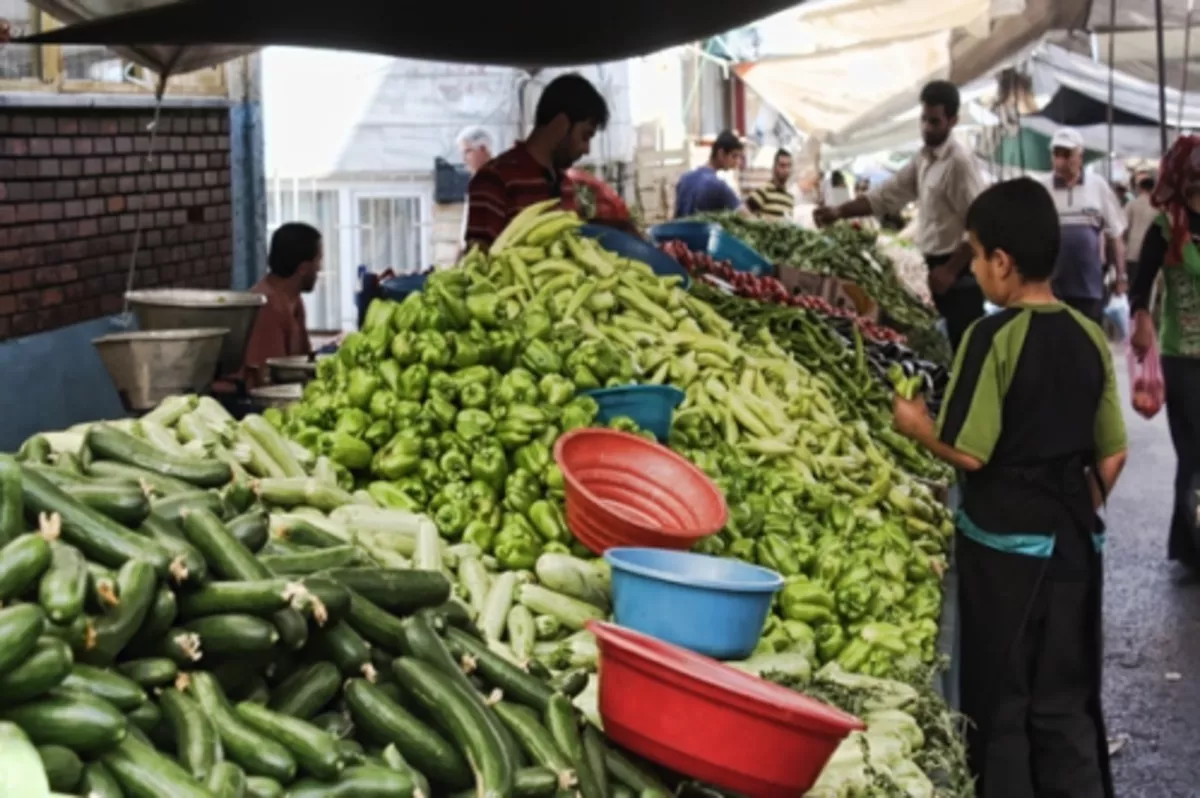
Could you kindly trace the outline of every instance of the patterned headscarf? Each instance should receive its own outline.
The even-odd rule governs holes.
[[[1167,258],[1167,265],[1180,265],[1183,259],[1183,248],[1190,239],[1186,190],[1191,185],[1200,183],[1200,135],[1180,136],[1163,158],[1160,165],[1158,179],[1151,196],[1151,201],[1154,206],[1165,213],[1170,223],[1171,238]]]

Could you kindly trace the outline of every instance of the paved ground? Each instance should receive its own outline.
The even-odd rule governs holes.
[[[1200,798],[1200,584],[1183,579],[1177,565],[1166,561],[1166,543],[1175,462],[1164,413],[1149,423],[1131,412],[1126,400],[1126,421],[1130,439],[1130,461],[1109,505],[1106,598],[1106,662],[1105,707],[1110,737],[1126,736],[1126,743],[1113,760],[1117,797],[1122,798]],[[1127,374],[1125,363],[1118,359],[1117,372],[1123,382]],[[1123,396],[1128,397],[1127,385],[1122,385]]]

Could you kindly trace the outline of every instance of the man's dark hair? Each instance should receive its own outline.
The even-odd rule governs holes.
[[[605,99],[589,81],[577,73],[569,73],[560,76],[551,81],[542,92],[536,108],[535,125],[541,127],[549,124],[560,114],[565,115],[571,124],[594,122],[599,129],[603,129],[609,121],[610,113]]]
[[[949,81],[940,80],[927,83],[922,90],[919,98],[921,103],[928,106],[941,106],[948,117],[954,117],[958,115],[960,108],[960,95],[957,87]]]
[[[791,154],[788,150],[780,148],[775,154],[774,158],[774,162],[777,163],[782,158],[791,158]]]
[[[1048,280],[1053,273],[1060,246],[1060,222],[1054,201],[1045,187],[1031,178],[1024,177],[994,184],[978,195],[967,211],[966,227],[976,238],[987,255],[1001,249],[1011,257],[1018,272],[1025,281],[1034,282]]]
[[[738,136],[731,131],[727,130],[720,133],[717,137],[712,147],[712,156],[716,156],[719,153],[734,153],[744,151],[744,145]]]
[[[832,187],[845,187],[845,179],[844,174],[840,171],[834,171],[831,176],[830,181]]]
[[[1156,181],[1155,177],[1151,175],[1145,175],[1138,180],[1137,187],[1142,190],[1148,192],[1153,191]]]
[[[321,234],[317,229],[306,223],[292,222],[281,225],[272,235],[268,256],[268,264],[271,273],[282,278],[288,278],[295,274],[301,264],[316,258],[320,250]]]

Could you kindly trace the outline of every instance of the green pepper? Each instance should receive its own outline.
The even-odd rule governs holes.
[[[452,353],[450,363],[453,367],[461,369],[480,364],[484,359],[487,344],[486,339],[480,339],[470,334],[453,336],[451,340]]]
[[[507,321],[508,317],[504,298],[494,291],[494,285],[483,292],[469,291],[466,300],[466,306],[471,319],[485,327],[492,328],[500,326]]]
[[[390,482],[382,481],[375,481],[368,484],[367,492],[376,503],[385,508],[403,510],[411,512],[420,512],[422,508],[413,498]]]
[[[552,329],[553,321],[548,313],[536,305],[531,303],[521,314],[518,320],[522,336],[528,340],[532,340],[547,337]]]
[[[429,503],[430,493],[425,484],[417,475],[410,475],[391,482],[397,489],[402,491],[408,495],[419,507],[423,508]]]
[[[448,286],[440,282],[436,282],[431,285],[427,283],[426,292],[431,295],[447,320],[452,327],[459,328],[466,326],[471,318],[464,298],[455,295]]]
[[[395,409],[400,400],[396,395],[390,391],[384,390],[378,390],[372,395],[369,405],[369,411],[372,418],[377,419],[391,419],[394,415]]]
[[[454,404],[440,394],[431,392],[423,405],[422,417],[432,423],[434,428],[439,432],[453,428],[458,412]]]
[[[439,534],[444,538],[451,540],[459,540],[471,519],[470,509],[465,504],[455,501],[451,501],[439,506],[434,515],[433,520],[438,529]]]
[[[531,530],[512,524],[503,526],[494,538],[492,550],[499,565],[507,570],[528,570],[533,568],[541,551],[541,547],[535,533]]]
[[[446,481],[446,477],[442,472],[436,460],[425,458],[421,458],[417,466],[417,475],[429,488],[436,491],[445,485]]]
[[[551,461],[542,472],[542,481],[546,486],[548,491],[561,493],[565,491],[565,480],[560,467],[555,463]]]
[[[466,455],[457,449],[449,449],[440,456],[438,463],[448,480],[465,480],[470,476],[469,461]]]
[[[415,329],[419,321],[424,303],[423,295],[417,291],[409,294],[394,311],[392,317],[392,328],[402,331],[407,331]]]
[[[766,534],[756,542],[756,551],[758,564],[771,569],[784,576],[793,576],[799,573],[799,563],[790,543],[779,534]]]
[[[503,503],[505,508],[515,513],[526,514],[534,501],[540,498],[540,487],[536,482],[536,478],[523,470],[517,469],[508,476],[505,482]]]
[[[549,447],[539,441],[534,441],[517,449],[513,456],[513,465],[532,474],[542,474],[551,463],[551,455]]]
[[[564,405],[575,397],[576,387],[570,380],[557,374],[545,374],[538,383],[539,392],[543,401],[551,405],[560,406]]]
[[[417,363],[407,367],[401,374],[398,396],[402,399],[420,403],[424,399],[430,375],[429,367],[421,363]]]
[[[868,616],[876,588],[872,581],[841,584],[836,591],[836,602],[838,613],[846,620],[850,621],[861,620]]]
[[[515,362],[520,340],[518,333],[511,329],[504,328],[489,332],[490,355],[489,360],[494,366],[502,371],[507,371],[511,369]]]
[[[346,391],[346,397],[352,407],[363,409],[367,408],[373,395],[381,383],[378,377],[363,367],[357,367],[350,370],[348,385]]]
[[[392,359],[399,367],[406,367],[418,362],[419,354],[415,344],[416,338],[415,333],[408,331],[402,331],[393,336],[389,348]]]
[[[373,453],[371,447],[360,439],[346,433],[337,431],[322,434],[319,439],[317,449],[318,453],[327,457],[334,462],[352,470],[364,469],[370,465]]]
[[[362,438],[373,450],[377,450],[385,445],[392,438],[394,430],[390,421],[382,419],[373,422],[364,433]]]
[[[485,552],[491,552],[496,533],[495,527],[482,519],[476,519],[469,522],[463,532],[461,539],[463,543],[473,543]]]
[[[490,400],[489,392],[486,386],[478,383],[471,383],[461,387],[458,400],[460,406],[466,409],[482,409],[486,408]]]
[[[397,403],[393,411],[392,422],[398,428],[404,428],[415,422],[419,417],[423,406],[418,402],[405,399],[401,399]]]
[[[503,449],[495,444],[485,442],[471,454],[469,468],[470,477],[481,481],[497,492],[503,487],[508,474],[507,460]]]
[[[481,385],[486,388],[490,387],[497,374],[491,367],[483,365],[473,365],[456,371],[452,376],[459,391],[470,385]]]
[[[570,377],[571,381],[577,390],[590,390],[602,387],[602,381],[585,365],[581,364],[573,367],[570,371]]]
[[[826,623],[816,629],[815,640],[819,657],[822,663],[833,661],[847,645],[847,637],[844,629],[836,623]]]
[[[531,442],[538,431],[528,424],[517,419],[506,418],[500,419],[495,428],[495,437],[506,449],[514,450]]]
[[[554,504],[545,500],[537,500],[530,505],[528,512],[529,518],[534,528],[545,541],[563,541],[569,538],[562,515]]]
[[[548,343],[542,340],[531,340],[526,345],[520,357],[521,365],[538,376],[554,373],[560,373],[563,367],[562,359],[551,347]]]
[[[458,412],[455,419],[455,430],[465,441],[472,442],[482,439],[490,435],[496,427],[494,419],[484,410],[469,408]]]
[[[836,657],[836,663],[849,672],[859,672],[866,663],[868,658],[872,652],[872,645],[861,638],[849,641]]]
[[[371,472],[387,480],[396,480],[416,471],[420,460],[422,443],[420,438],[399,432],[390,442],[377,452],[371,462]]]
[[[824,588],[803,578],[789,579],[779,598],[782,615],[787,620],[800,621],[813,626],[825,623],[833,619],[834,599]]]
[[[357,408],[347,408],[338,412],[335,430],[356,437],[361,437],[371,422],[370,416],[365,412]]]
[[[595,399],[589,396],[578,396],[564,406],[560,422],[563,432],[578,428],[589,427],[593,425],[599,411],[599,407]]]

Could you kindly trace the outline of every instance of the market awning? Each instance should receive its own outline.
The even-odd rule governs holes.
[[[217,43],[233,48],[288,45],[371,52],[387,55],[532,68],[592,63],[638,55],[721,33],[795,5],[795,0],[745,0],[736,4],[717,0],[611,0],[588,15],[584,24],[573,24],[559,1],[525,0],[518,8],[489,0],[431,4],[416,13],[410,4],[386,0],[254,0],[179,0],[145,8],[148,2],[109,1],[113,7],[142,9],[72,25],[18,40],[28,44],[83,44],[117,46],[150,44],[178,48]],[[226,60],[212,50],[208,66]]]

